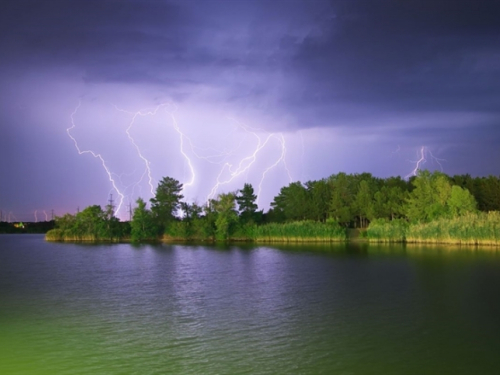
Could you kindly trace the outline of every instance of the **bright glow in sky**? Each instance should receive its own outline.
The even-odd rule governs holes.
[[[407,1],[403,2],[339,1],[171,1],[99,0],[62,2],[8,1],[0,15],[0,48],[5,51],[0,62],[0,155],[0,209],[5,219],[9,215],[19,220],[43,220],[52,209],[58,216],[92,204],[105,205],[111,193],[119,208],[118,217],[128,219],[127,205],[140,197],[148,200],[159,179],[170,175],[185,184],[185,199],[202,203],[218,193],[238,190],[248,181],[259,193],[259,207],[266,210],[281,188],[291,182],[318,179],[340,172],[355,173],[369,172],[380,177],[411,175],[424,149],[428,160],[424,168],[441,169],[447,174],[496,175],[500,174],[500,26],[497,20],[500,9],[498,2],[485,0],[479,10],[475,1],[466,0],[452,5],[449,1]],[[79,154],[70,134],[81,151],[91,150],[103,160],[88,153]]]

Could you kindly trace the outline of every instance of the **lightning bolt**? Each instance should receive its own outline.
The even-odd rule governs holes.
[[[439,165],[439,166],[442,173],[443,169],[441,162],[443,161],[447,161],[444,159],[440,159],[434,156],[427,146],[422,146],[417,154],[418,156],[419,154],[419,159],[415,161],[410,161],[410,162],[415,164],[415,168],[404,178],[408,178],[407,179],[413,176],[416,176],[418,172],[424,164],[426,164],[429,158],[430,158],[432,162],[434,162]]]
[[[191,174],[191,178],[188,182],[183,184],[183,190],[188,186],[192,186],[194,183],[196,176],[194,168],[191,160],[187,154],[184,149],[184,139],[187,139],[191,146],[192,144],[191,140],[187,137],[185,135],[180,129],[176,119],[174,115],[176,108],[173,109],[175,110],[170,113],[169,114],[172,120],[173,126],[176,132],[178,133],[180,141],[180,151],[184,158],[185,158],[190,170]]]
[[[236,178],[250,169],[257,159],[259,153],[269,144],[270,140],[274,138],[277,139],[281,146],[281,154],[277,160],[263,171],[258,186],[258,191],[257,196],[259,197],[262,189],[262,185],[267,173],[277,166],[282,162],[290,180],[292,182],[291,174],[286,163],[286,144],[285,139],[282,133],[279,134],[269,133],[263,142],[262,138],[257,134],[256,130],[240,124],[241,127],[249,134],[257,139],[257,144],[251,154],[241,159],[236,168],[233,171],[233,164],[228,163],[226,162],[221,169],[217,177],[216,183],[211,190],[207,198],[207,201],[214,198],[219,188],[223,185],[228,184],[236,179]],[[226,170],[229,172],[229,177],[222,181],[222,176]]]
[[[35,223],[39,222],[38,221],[37,214],[37,210],[34,211]]]
[[[249,173],[267,148],[274,147],[274,142],[277,142],[282,151],[277,154],[275,162],[265,160],[267,167],[259,173],[258,188],[258,194],[260,195],[264,181],[272,169],[282,164],[291,183],[292,179],[286,160],[287,150],[285,136],[281,133],[269,133],[262,130],[237,123],[233,130],[226,132],[224,137],[219,139],[230,145],[216,148],[202,148],[197,146],[178,123],[176,116],[177,106],[171,103],[162,103],[153,108],[136,111],[130,111],[111,104],[112,108],[125,114],[125,134],[140,162],[140,167],[130,175],[123,173],[119,175],[111,171],[104,157],[99,153],[90,149],[82,149],[73,134],[76,127],[75,117],[82,105],[81,100],[71,114],[71,126],[66,130],[79,155],[88,154],[99,160],[108,177],[112,187],[118,194],[116,216],[122,210],[126,195],[128,199],[136,193],[136,189],[142,190],[146,180],[148,184],[150,193],[153,197],[155,193],[152,163],[141,148],[140,143],[134,137],[134,130],[141,125],[139,118],[161,116],[160,121],[173,128],[178,138],[178,148],[180,155],[184,160],[189,174],[188,180],[183,183],[183,191],[195,184],[197,177],[194,161],[199,160],[220,166],[215,183],[209,191],[207,201],[215,197],[221,187],[230,183],[242,175]],[[303,134],[299,133],[302,140],[302,159],[304,156],[304,143]],[[237,132],[239,127],[242,131],[234,138],[232,134]]]
[[[218,176],[215,184],[207,198],[207,201],[214,198],[219,187],[223,185],[227,184],[231,182],[237,177],[248,170],[254,163],[256,161],[257,155],[266,145],[273,136],[274,134],[269,134],[264,142],[261,141],[263,140],[254,132],[251,133],[257,138],[257,146],[252,154],[240,160],[237,168],[233,171],[231,170],[233,165],[229,163],[225,163]],[[228,179],[221,181],[221,177],[226,168],[229,172],[230,176]],[[247,131],[249,129],[243,128]]]
[[[136,120],[140,115],[141,117],[148,116],[152,116],[156,115],[160,108],[168,104],[161,104],[151,111],[143,111],[131,112],[121,109],[116,106],[114,106],[116,110],[132,115],[132,118],[130,122],[128,127],[126,128],[125,132],[129,140],[135,149],[140,159],[144,162],[145,168],[145,173],[141,177],[141,178],[135,185],[139,184],[143,179],[145,174],[149,175],[148,176],[148,183],[150,187],[150,192],[154,197],[154,191],[153,180],[151,172],[150,161],[142,154],[141,150],[130,133],[130,131],[134,124]]]
[[[114,106],[119,111],[132,115],[132,118],[128,126],[125,131],[129,140],[135,149],[139,157],[143,162],[145,166],[145,174],[147,173],[151,196],[155,194],[153,183],[153,180],[150,161],[144,156],[130,132],[135,122],[138,117],[153,116],[157,115],[162,108],[165,108],[166,113],[169,115],[172,121],[172,126],[179,136],[180,142],[180,152],[185,159],[189,168],[191,175],[191,179],[182,185],[184,187],[193,185],[196,177],[196,174],[192,162],[185,149],[185,140],[187,140],[193,151],[194,147],[191,141],[181,130],[174,115],[176,107],[171,111],[168,111],[168,107],[173,106],[169,103],[163,103],[151,110],[143,110],[135,112],[130,112]],[[134,186],[139,184],[144,177],[144,173],[141,178]]]
[[[89,154],[96,158],[100,160],[103,167],[108,176],[108,178],[111,183],[114,190],[116,191],[120,198],[118,206],[116,213],[118,213],[123,203],[124,198],[125,198],[121,191],[118,188],[116,182],[114,178],[101,154],[95,152],[91,150],[81,150],[76,139],[71,135],[71,130],[75,128],[76,126],[74,119],[74,117],[81,105],[81,100],[78,105],[72,113],[71,116],[71,122],[72,126],[66,129],[68,135],[73,142],[79,154],[80,155]]]
[[[45,216],[45,221],[50,221],[48,219],[48,215],[45,210],[43,212]]]
[[[279,163],[283,162],[284,166],[289,178],[289,182],[291,183],[292,182],[292,178],[290,172],[286,163],[286,148],[285,139],[283,135],[284,134],[280,134],[280,137],[277,138],[281,144],[282,148],[282,152],[280,158],[273,164],[264,170],[262,177],[258,186],[257,199],[257,206],[258,204],[258,200],[260,196],[260,194],[262,190],[262,185],[266,175],[269,171],[276,167]]]

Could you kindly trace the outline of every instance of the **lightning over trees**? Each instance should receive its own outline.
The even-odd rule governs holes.
[[[182,184],[172,177],[164,177],[158,185],[149,210],[144,199],[139,198],[131,222],[121,222],[113,216],[112,202],[103,211],[99,205],[90,206],[75,215],[68,214],[56,218],[56,229],[47,233],[47,239],[58,240],[93,241],[101,240],[114,241],[126,238],[136,242],[153,240],[252,241],[320,241],[345,240],[346,228],[361,228],[363,233],[367,227],[368,237],[376,240],[385,239],[401,241],[411,234],[415,241],[425,240],[428,236],[427,228],[442,228],[443,234],[452,228],[456,236],[470,226],[464,233],[495,233],[500,224],[498,212],[485,216],[482,207],[495,207],[500,196],[500,191],[495,189],[500,178],[493,177],[472,179],[466,176],[450,177],[441,172],[420,171],[408,181],[399,177],[377,178],[368,173],[356,174],[339,173],[318,181],[294,182],[282,188],[271,204],[272,208],[265,214],[258,210],[257,197],[251,184],[246,183],[239,191],[220,194],[203,205],[183,201]],[[449,234],[444,235],[437,233],[431,238],[451,238]],[[482,241],[497,241],[495,236],[486,236]],[[474,188],[473,193],[465,185]]]

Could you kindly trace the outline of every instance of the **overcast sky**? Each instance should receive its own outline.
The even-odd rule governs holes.
[[[120,218],[128,219],[128,205],[140,197],[148,200],[161,177],[171,176],[183,183],[186,200],[201,203],[218,193],[237,190],[249,181],[259,193],[259,206],[265,210],[280,188],[293,181],[319,179],[339,172],[356,173],[369,172],[378,177],[409,176],[422,155],[427,158],[423,168],[442,169],[446,174],[500,175],[500,2],[468,0],[343,0],[319,1],[281,0],[171,0],[86,0],[46,1],[6,0],[0,7],[0,207],[4,220],[45,220],[45,213],[61,215],[95,203],[104,206],[112,193]]]

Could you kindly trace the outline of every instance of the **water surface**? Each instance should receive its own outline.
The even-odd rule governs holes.
[[[500,255],[498,250],[469,248],[348,245],[285,247],[225,247],[166,245],[135,247],[129,244],[93,245],[46,243],[40,235],[0,235],[0,374],[371,374],[500,374]]]

